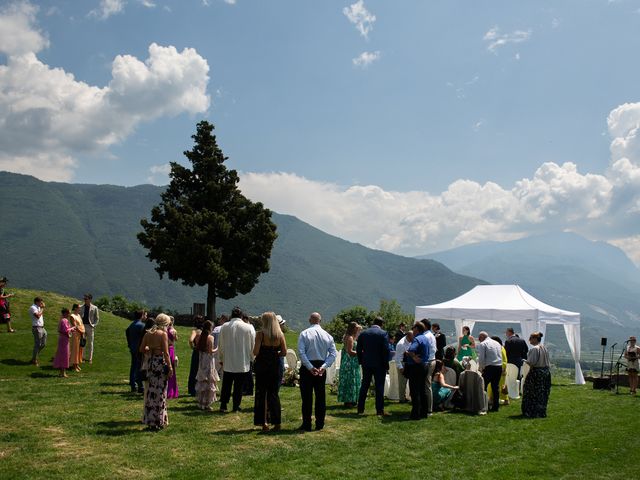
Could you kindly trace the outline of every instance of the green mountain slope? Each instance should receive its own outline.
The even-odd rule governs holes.
[[[139,219],[148,216],[152,206],[159,202],[161,187],[147,186],[127,187],[69,184],[40,181],[29,176],[0,172],[0,203],[3,215],[0,224],[0,243],[2,251],[0,274],[8,276],[12,285],[26,288],[52,290],[77,297],[89,290],[96,296],[119,294],[152,305],[162,305],[188,312],[192,303],[205,301],[204,288],[190,288],[158,276],[135,237],[140,228]],[[415,305],[439,302],[457,296],[483,281],[454,273],[437,261],[413,259],[370,249],[327,234],[293,217],[273,213],[279,236],[272,253],[270,272],[262,276],[259,283],[249,295],[218,303],[218,311],[225,311],[237,303],[254,314],[271,309],[282,314],[295,327],[304,326],[310,312],[316,310],[329,318],[345,307],[361,305],[374,310],[381,299],[396,298],[406,311],[412,312]]]

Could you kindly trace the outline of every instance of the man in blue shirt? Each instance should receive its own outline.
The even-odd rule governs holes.
[[[302,401],[302,424],[299,430],[306,431],[311,431],[311,424],[313,397],[315,393],[315,429],[320,431],[324,427],[326,412],[326,369],[334,363],[337,353],[333,337],[320,326],[321,318],[319,313],[315,312],[310,315],[309,322],[311,326],[299,334],[298,349],[301,361],[300,376],[300,390]]]
[[[408,378],[412,405],[410,419],[417,420],[428,416],[428,404],[433,402],[427,402],[425,384],[428,371],[429,345],[424,333],[425,329],[424,325],[420,322],[416,322],[411,329],[415,338],[405,353],[405,371]]]
[[[421,322],[425,328],[425,332],[424,334],[428,344],[427,375],[425,381],[425,392],[427,404],[427,408],[428,416],[432,415],[433,399],[432,387],[433,373],[435,369],[435,357],[437,350],[437,344],[435,336],[432,331],[430,319],[422,319]]]
[[[142,311],[136,311],[134,314],[134,321],[130,324],[126,330],[126,336],[128,347],[130,351],[131,357],[130,373],[129,373],[131,392],[135,392],[137,390],[139,394],[144,392],[143,383],[140,371],[142,360],[142,356],[139,352],[139,348],[141,340],[144,335],[144,323],[146,320],[146,312]]]

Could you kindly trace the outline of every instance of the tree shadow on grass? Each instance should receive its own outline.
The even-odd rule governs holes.
[[[4,360],[0,360],[0,363],[10,366],[26,366],[31,364],[31,361],[27,361],[14,359],[2,359]]]
[[[100,428],[96,432],[97,435],[108,436],[120,436],[138,433],[142,433],[141,429],[142,425],[139,421],[131,420],[124,420],[122,421],[113,421],[97,422],[95,425]]]
[[[126,400],[143,401],[143,395],[135,392],[128,391],[122,392],[124,391],[113,391],[103,390],[99,392],[102,395],[119,395],[122,399]]]

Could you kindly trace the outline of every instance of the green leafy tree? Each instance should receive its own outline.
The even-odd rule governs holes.
[[[334,338],[337,342],[341,342],[349,323],[353,321],[365,326],[365,327],[371,325],[376,316],[375,312],[369,311],[364,306],[354,306],[342,310],[324,327]]]
[[[258,281],[259,276],[269,270],[269,260],[274,242],[277,237],[276,226],[271,220],[271,212],[260,203],[255,203],[243,196],[237,186],[239,179],[236,171],[227,169],[224,163],[227,159],[217,144],[213,124],[203,121],[198,123],[192,150],[183,152],[193,167],[189,169],[175,162],[171,163],[170,184],[161,197],[161,203],[152,208],[150,222],[146,219],[141,220],[143,231],[138,234],[138,241],[148,250],[147,257],[156,263],[156,270],[162,279],[164,274],[189,286],[207,286],[207,315],[211,318],[216,318],[215,303],[217,298],[230,299],[239,294],[249,293]]]

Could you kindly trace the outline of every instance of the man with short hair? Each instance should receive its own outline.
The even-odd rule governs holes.
[[[424,334],[425,328],[423,322],[416,322],[412,328],[414,338],[411,344],[407,349],[405,353],[405,367],[408,376],[412,407],[411,413],[409,418],[412,420],[417,420],[428,416],[428,404],[425,385],[428,368],[429,346]]]
[[[486,331],[481,331],[478,337],[480,343],[476,345],[476,349],[478,357],[478,365],[485,383],[484,387],[486,392],[489,384],[491,384],[493,401],[493,405],[491,410],[497,412],[499,408],[499,394],[500,390],[499,385],[502,372],[502,346],[496,341],[490,338]]]
[[[446,337],[441,331],[439,323],[432,323],[432,332],[435,338],[436,342],[436,347],[435,360],[444,360],[444,351],[446,346],[447,340],[446,342]]]
[[[144,333],[144,323],[147,317],[147,313],[142,310],[134,312],[134,319],[125,331],[128,346],[131,356],[131,362],[129,376],[131,392],[144,393],[143,383],[140,371],[142,360],[142,355],[139,351],[139,347]]]
[[[218,342],[218,357],[224,372],[220,402],[220,412],[226,412],[233,385],[233,399],[232,408],[234,412],[239,411],[242,398],[243,388],[250,370],[256,333],[252,325],[243,321],[243,311],[238,307],[234,307],[231,313],[231,319],[223,325],[220,331]]]
[[[394,343],[397,345],[400,340],[407,334],[406,325],[403,321],[398,326],[398,330],[395,334],[394,339]]]
[[[507,356],[507,363],[513,364],[518,367],[518,379],[521,378],[520,372],[524,361],[527,357],[528,351],[527,343],[517,335],[515,333],[513,328],[510,327],[506,329],[506,338],[504,346]]]
[[[382,329],[384,321],[381,317],[377,317],[374,321],[372,326],[363,331],[358,337],[356,350],[359,362],[362,369],[362,379],[357,410],[359,414],[364,413],[365,403],[372,377],[375,383],[375,394],[376,414],[382,416],[388,415],[384,410],[384,390],[386,374],[389,367],[389,357],[390,347],[388,335],[386,331]]]
[[[326,412],[326,371],[335,361],[337,354],[333,337],[320,326],[321,318],[320,313],[314,312],[309,317],[310,327],[301,332],[298,339],[298,349],[301,361],[300,376],[300,390],[302,401],[302,424],[298,430],[311,431],[311,424],[313,397],[315,393],[315,429],[320,431],[324,427]]]
[[[29,310],[32,324],[32,332],[34,339],[33,353],[31,363],[37,366],[39,365],[39,355],[45,346],[47,338],[47,333],[44,327],[44,321],[43,312],[45,307],[45,303],[41,297],[35,297],[32,305]]]
[[[84,304],[81,309],[81,315],[85,331],[86,340],[85,353],[85,359],[88,358],[89,364],[92,364],[94,349],[94,332],[95,328],[99,322],[99,311],[98,307],[92,304],[92,293],[88,293],[84,295]]]
[[[407,378],[405,375],[405,371],[404,354],[414,340],[413,330],[409,330],[404,337],[403,336],[397,344],[394,358],[398,372],[398,391],[400,403],[407,403],[406,393],[407,383]]]
[[[425,383],[425,391],[427,406],[428,416],[432,416],[433,406],[432,379],[435,368],[435,357],[437,348],[436,339],[432,331],[432,326],[430,320],[425,318],[420,321],[424,325],[425,329],[424,335],[428,345],[428,356],[426,364],[427,367]]]

